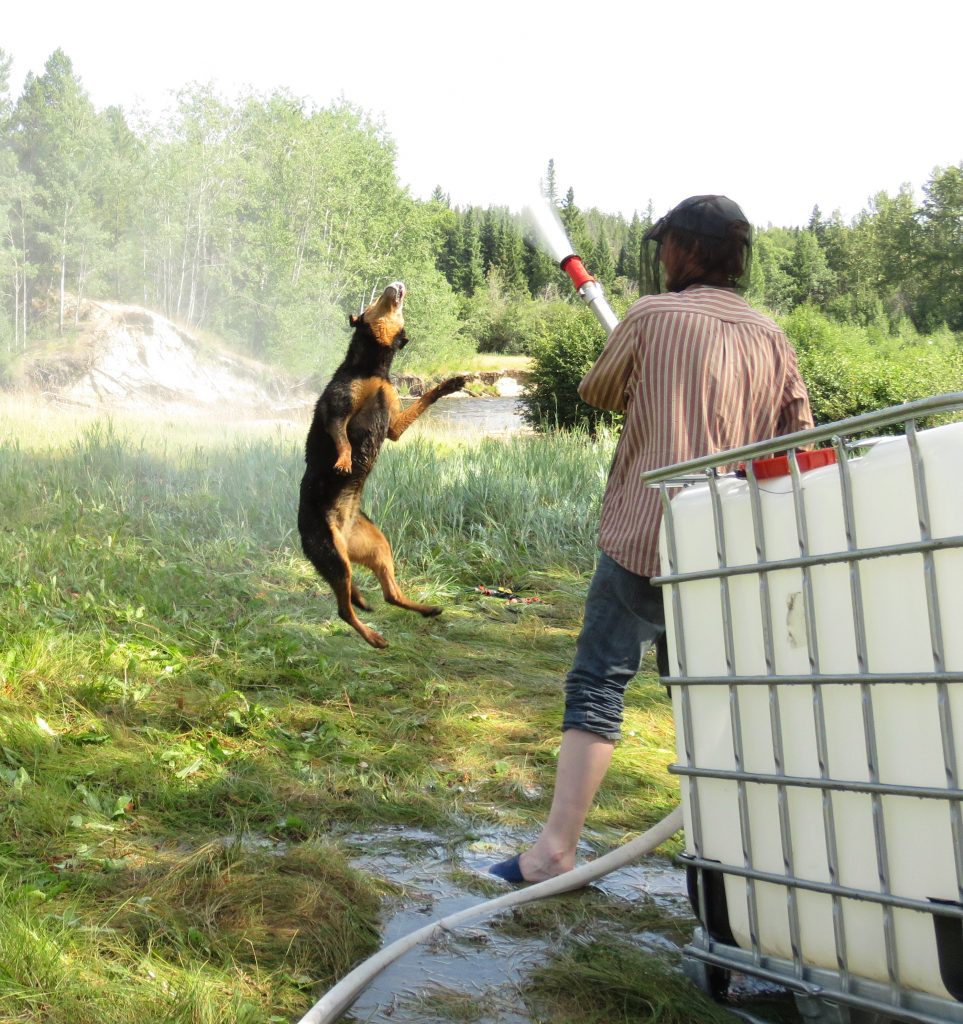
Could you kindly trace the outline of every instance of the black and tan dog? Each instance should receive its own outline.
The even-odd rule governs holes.
[[[306,442],[306,469],[301,483],[298,523],[304,553],[335,592],[340,617],[354,627],[369,644],[381,648],[387,646],[384,637],[361,622],[354,608],[369,609],[352,578],[352,562],[373,570],[389,603],[433,617],[443,609],[411,601],[400,590],[395,579],[392,552],[388,540],[361,509],[362,490],[386,437],[396,441],[417,417],[440,398],[463,388],[467,379],[458,376],[442,382],[405,410],[388,375],[395,353],[407,343],[403,316],[404,284],[395,281],[360,316],[349,318],[354,331],[345,357],[318,400]]]

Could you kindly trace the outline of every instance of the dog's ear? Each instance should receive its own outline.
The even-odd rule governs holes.
[[[349,326],[353,328],[357,326],[361,321],[361,317],[353,314],[349,314]]]

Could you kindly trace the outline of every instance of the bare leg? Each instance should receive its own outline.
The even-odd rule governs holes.
[[[575,661],[566,681],[565,729],[557,762],[555,790],[549,816],[532,848],[489,869],[495,874],[512,882],[523,881],[540,881],[568,871],[574,866],[577,844],[595,795],[610,765],[614,748],[612,737],[618,735],[622,717],[624,689],[638,670],[643,652],[664,632],[661,595],[648,579],[628,572],[603,553],[590,586]]]
[[[597,791],[610,765],[614,748],[614,743],[596,734],[576,729],[567,729],[563,734],[557,765],[555,789],[549,817],[535,844],[520,857],[519,866],[526,881],[540,881],[574,868],[576,848],[584,823]]]

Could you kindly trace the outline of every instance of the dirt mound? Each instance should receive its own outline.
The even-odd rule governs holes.
[[[26,387],[40,390],[49,397],[74,404],[129,409],[171,411],[171,407],[182,406],[194,412],[244,408],[258,412],[278,412],[303,406],[307,398],[297,386],[270,367],[204,343],[161,315],[140,307],[104,302],[84,304],[81,334],[75,342],[31,355],[23,365],[21,376]]]

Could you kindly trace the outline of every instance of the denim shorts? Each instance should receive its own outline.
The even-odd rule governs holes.
[[[587,596],[582,627],[577,643],[575,660],[566,680],[563,731],[572,728],[594,733],[611,740],[619,740],[623,716],[625,688],[639,669],[643,656],[650,646],[664,638],[665,624],[662,593],[649,579],[626,570],[603,552],[600,556]],[[660,674],[667,675],[664,642],[659,645]]]

